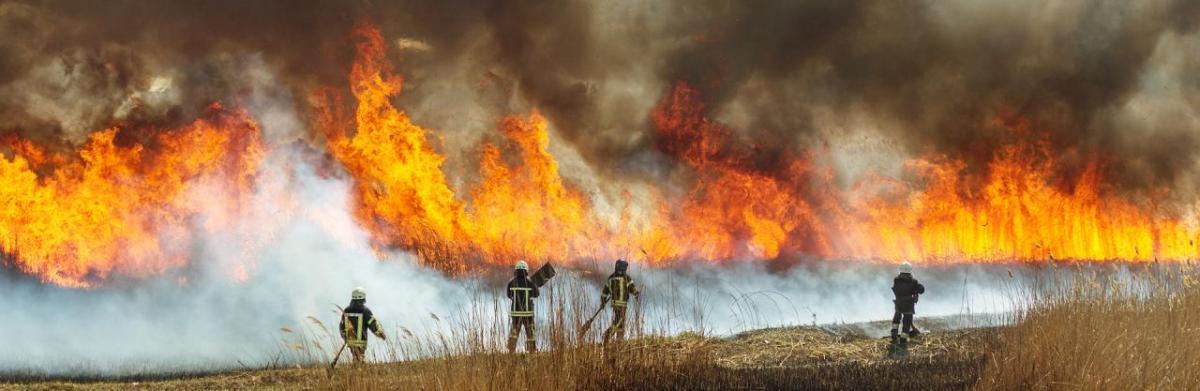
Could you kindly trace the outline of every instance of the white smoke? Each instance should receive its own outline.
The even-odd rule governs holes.
[[[668,331],[693,330],[725,335],[751,329],[778,326],[861,322],[890,319],[893,313],[891,285],[896,273],[894,266],[887,265],[830,261],[807,266],[801,265],[782,272],[769,272],[763,263],[745,263],[725,266],[694,265],[684,269],[651,269],[638,271],[645,286],[645,304],[653,317],[662,317],[673,325]],[[919,268],[914,274],[929,289],[917,307],[917,317],[997,313],[1011,309],[1003,271],[994,267],[963,265],[924,271]]]
[[[463,283],[448,280],[436,272],[419,267],[404,253],[387,254],[382,260],[370,249],[367,236],[349,214],[350,194],[346,181],[316,176],[299,155],[305,152],[286,146],[302,132],[287,89],[276,83],[259,58],[247,60],[246,80],[253,90],[245,104],[262,126],[265,142],[273,147],[260,169],[250,209],[230,234],[214,234],[190,245],[192,262],[186,267],[146,281],[117,281],[107,287],[91,290],[62,289],[41,284],[31,278],[9,276],[0,286],[0,306],[6,314],[0,328],[0,374],[25,375],[123,375],[216,370],[267,365],[281,356],[283,327],[303,331],[309,315],[331,327],[336,324],[335,305],[346,305],[351,288],[363,285],[371,294],[370,304],[384,321],[397,321],[403,314],[436,312],[463,304]],[[202,184],[186,201],[224,211],[217,195],[228,189]],[[193,229],[204,233],[202,215]]]
[[[1,371],[15,374],[74,375],[88,374],[117,375],[231,369],[268,365],[281,354],[284,326],[300,332],[310,327],[307,316],[314,316],[330,327],[336,324],[335,305],[345,305],[351,288],[362,285],[369,292],[368,304],[390,332],[401,325],[411,330],[430,330],[429,313],[452,317],[471,305],[472,292],[485,282],[477,279],[449,279],[415,264],[413,258],[399,252],[378,260],[349,212],[349,186],[341,180],[319,178],[303,165],[277,166],[275,162],[293,160],[271,158],[265,171],[289,170],[293,181],[284,186],[295,204],[293,215],[261,214],[262,218],[245,224],[276,235],[253,255],[255,263],[246,281],[232,281],[222,255],[242,251],[236,239],[209,240],[198,247],[187,284],[169,276],[135,283],[128,287],[91,290],[56,289],[26,280],[0,284],[0,307],[5,308],[5,321],[0,323]],[[647,327],[670,334],[692,329],[722,335],[753,328],[796,324],[846,322],[886,319],[891,315],[890,290],[891,267],[877,265],[798,267],[779,273],[768,273],[761,264],[746,263],[728,266],[698,265],[683,269],[634,268],[632,272],[645,293],[641,298]],[[998,277],[982,269],[963,267],[922,278],[930,291],[918,308],[918,316],[1005,310],[1001,284],[987,282]],[[276,206],[261,204],[255,207],[273,211]],[[498,295],[502,286],[491,287]]]
[[[302,149],[287,146],[299,137],[302,122],[292,108],[290,92],[278,84],[259,59],[250,58],[245,78],[252,91],[244,104],[261,123],[270,152],[262,164],[250,209],[231,233],[206,237],[191,245],[191,264],[149,280],[112,282],[111,286],[89,290],[64,289],[42,284],[30,278],[7,275],[0,282],[0,376],[126,376],[252,368],[295,362],[298,356],[286,354],[288,341],[307,337],[316,327],[310,315],[331,329],[337,324],[336,306],[347,304],[350,290],[359,285],[368,291],[368,303],[390,334],[402,327],[420,334],[447,327],[474,306],[502,295],[502,282],[481,277],[451,278],[417,264],[413,256],[400,252],[378,255],[352,216],[350,183],[343,179],[318,175],[305,162]],[[645,328],[668,334],[689,330],[724,335],[754,328],[785,325],[879,320],[891,317],[891,266],[842,262],[795,267],[785,271],[769,272],[761,262],[654,269],[635,263],[631,272],[645,293],[640,299]],[[918,316],[1004,311],[1003,286],[995,270],[967,266],[929,271],[928,278],[918,272],[930,291],[918,308]],[[216,186],[202,186],[188,200],[202,206],[225,198],[212,196],[226,190]],[[583,277],[564,268],[562,275],[550,283],[552,287],[578,277],[599,296],[599,277]],[[505,312],[483,314],[485,322],[504,320]],[[546,319],[544,303],[539,305],[539,320]],[[430,321],[432,313],[448,319],[443,322]],[[375,344],[373,354],[381,358],[381,344]],[[155,93],[171,93],[166,83]],[[540,329],[543,341],[548,330]]]
[[[349,194],[346,182],[314,176],[305,166],[293,166],[294,182],[289,185],[297,214],[251,222],[277,236],[253,255],[257,263],[246,281],[232,281],[216,254],[236,251],[236,241],[209,241],[198,248],[190,279],[185,285],[170,277],[138,282],[129,287],[88,290],[57,289],[25,280],[0,284],[0,304],[6,315],[0,331],[0,372],[18,375],[127,375],[251,368],[275,364],[284,349],[282,326],[300,332],[313,327],[306,317],[314,316],[330,328],[337,323],[335,305],[346,305],[351,288],[362,285],[369,292],[368,303],[390,334],[400,327],[427,333],[439,327],[428,314],[437,314],[451,321],[480,298],[471,294],[482,285],[498,295],[503,289],[478,279],[449,279],[415,264],[413,258],[397,252],[380,261],[369,247],[366,233],[358,228],[348,211]],[[747,263],[729,266],[699,265],[684,269],[654,269],[635,266],[631,273],[643,289],[642,303],[646,328],[665,334],[697,329],[717,336],[768,326],[877,320],[890,318],[890,267],[877,265],[798,267],[782,273],[768,273],[761,264]],[[961,267],[921,277],[930,291],[918,307],[918,317],[1003,310],[1007,308],[996,273],[973,267]],[[544,302],[539,305],[539,322],[546,319]],[[565,284],[568,273],[550,284]],[[377,343],[373,355],[383,356]],[[597,295],[600,287],[591,281]]]

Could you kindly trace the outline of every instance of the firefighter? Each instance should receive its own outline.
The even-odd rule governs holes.
[[[356,364],[364,361],[367,344],[367,329],[382,340],[386,340],[383,328],[379,327],[377,319],[373,315],[371,310],[365,306],[366,296],[365,290],[359,286],[352,290],[351,302],[343,311],[339,327],[342,332],[342,336],[350,350]]]
[[[626,310],[630,295],[638,296],[640,293],[633,281],[627,274],[628,264],[624,259],[618,259],[615,264],[614,272],[608,278],[601,294],[602,306],[611,299],[613,313],[612,322],[609,328],[605,332],[603,342],[606,346],[614,335],[618,341],[622,341],[625,335],[624,328],[626,321]]]
[[[912,277],[912,267],[910,263],[906,262],[900,265],[898,276],[894,280],[892,290],[895,296],[894,302],[895,308],[891,331],[891,338],[893,342],[897,342],[898,337],[903,343],[907,336],[916,336],[921,334],[913,324],[913,316],[915,312],[915,306],[920,294],[925,293],[925,287]],[[899,334],[899,326],[903,323],[903,335]]]
[[[531,353],[536,352],[536,341],[534,335],[534,324],[533,315],[534,307],[532,299],[539,297],[539,289],[528,276],[528,264],[523,260],[519,260],[515,266],[514,277],[507,285],[506,294],[511,301],[510,314],[512,323],[507,348],[510,353],[515,351],[519,331],[523,328],[525,333],[526,352]]]

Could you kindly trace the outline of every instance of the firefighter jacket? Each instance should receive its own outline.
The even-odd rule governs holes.
[[[601,297],[602,301],[612,299],[611,306],[615,308],[619,307],[623,308],[627,305],[630,295],[638,295],[640,293],[631,278],[628,275],[615,273],[609,276],[603,289]]]
[[[382,338],[382,330],[378,327],[378,323],[370,309],[366,307],[363,301],[359,300],[352,300],[350,305],[343,310],[341,321],[339,325],[343,338],[347,341],[347,345],[353,347],[365,347],[367,343],[367,331],[369,330]]]
[[[521,275],[509,281],[506,291],[507,297],[511,300],[510,315],[513,317],[532,317],[534,309],[533,298],[539,297],[539,289],[531,280],[523,275]]]
[[[900,273],[894,280],[892,290],[895,296],[896,311],[909,313],[914,312],[915,303],[918,301],[918,295],[925,293],[925,287],[921,284],[909,273]]]

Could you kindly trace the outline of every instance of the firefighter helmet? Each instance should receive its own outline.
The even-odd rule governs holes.
[[[623,272],[627,270],[628,266],[628,262],[623,259],[618,259],[615,264],[615,270],[618,271]]]
[[[523,260],[519,260],[516,264],[515,266],[515,270],[523,270],[528,271],[528,264]]]
[[[353,289],[352,294],[352,300],[365,300],[366,296],[366,294],[365,290],[361,287],[357,287]]]
[[[911,273],[912,271],[912,265],[908,262],[907,261],[902,263],[899,267],[899,271],[902,273]]]

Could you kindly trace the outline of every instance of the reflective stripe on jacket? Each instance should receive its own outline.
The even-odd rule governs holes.
[[[533,317],[534,304],[532,299],[538,297],[540,293],[538,287],[531,282],[528,278],[515,278],[508,283],[506,291],[507,297],[511,300],[510,313],[511,317]]]
[[[617,275],[613,274],[608,279],[602,293],[602,300],[612,299],[612,307],[624,307],[627,305],[630,295],[638,295],[639,291],[631,278],[627,275]]]
[[[378,328],[377,320],[373,315],[370,309],[361,303],[352,302],[343,312],[341,321],[339,327],[342,331],[343,338],[347,341],[347,345],[353,347],[365,347],[367,343],[367,331],[377,332]]]

